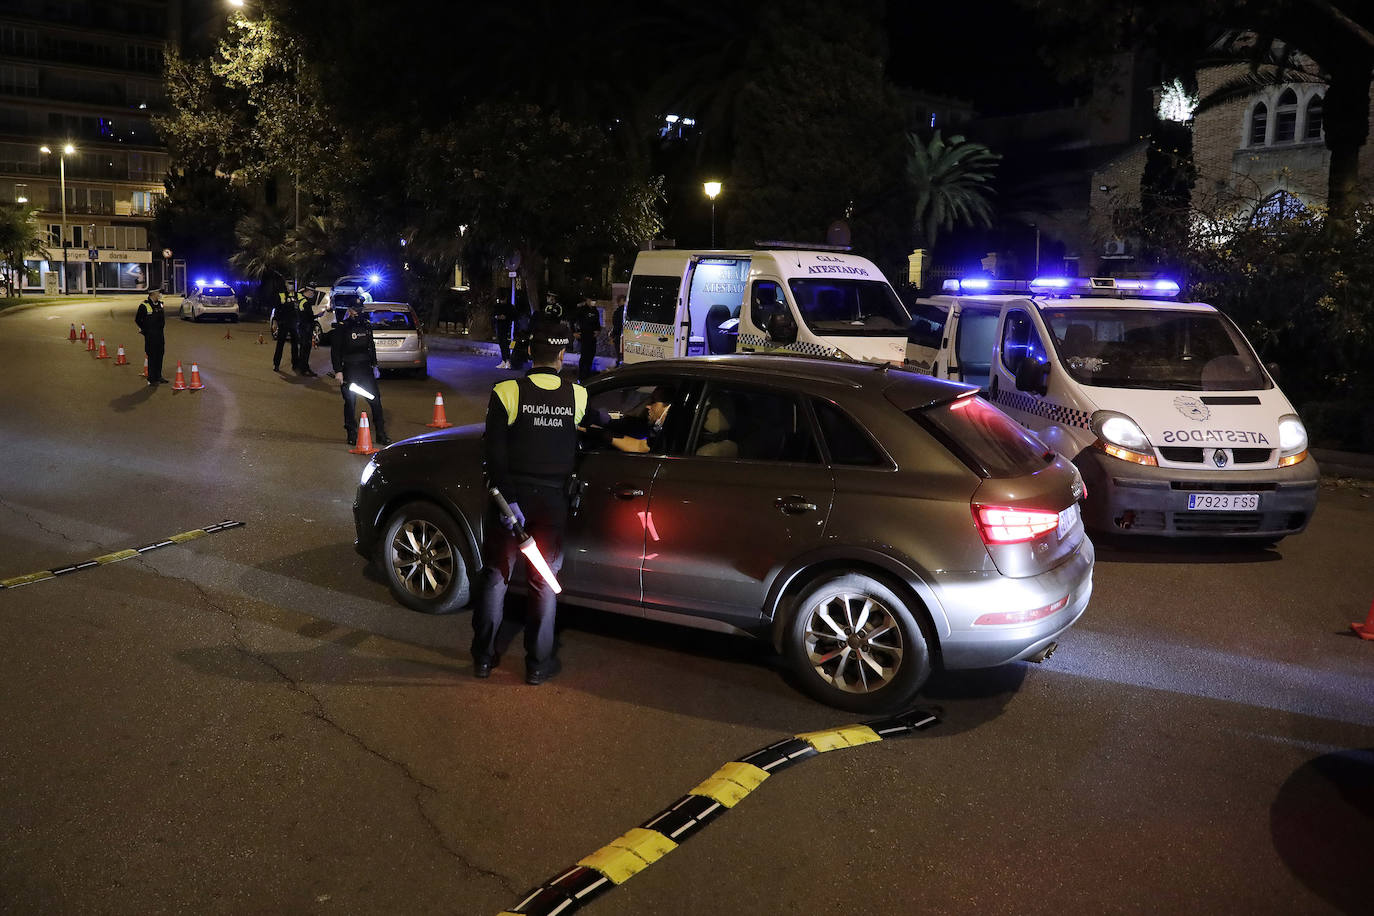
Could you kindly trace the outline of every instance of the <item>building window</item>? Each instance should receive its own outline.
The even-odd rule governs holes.
[[[1267,226],[1271,224],[1301,217],[1307,212],[1307,208],[1298,197],[1284,190],[1278,190],[1259,204],[1251,218],[1251,225],[1258,227]]]
[[[1249,146],[1263,146],[1266,141],[1267,133],[1268,113],[1267,106],[1261,101],[1255,105],[1250,118],[1249,141]]]
[[[1304,132],[1304,140],[1318,140],[1322,139],[1323,121],[1323,96],[1315,95],[1307,102]]]
[[[1275,143],[1292,142],[1296,137],[1296,129],[1298,109],[1296,93],[1291,89],[1286,89],[1279,97],[1275,112]]]

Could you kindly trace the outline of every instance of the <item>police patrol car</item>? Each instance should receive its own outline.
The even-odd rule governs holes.
[[[1273,540],[1304,530],[1316,508],[1318,473],[1302,422],[1237,326],[1210,304],[1169,302],[1180,290],[1174,281],[1101,278],[1040,278],[1029,282],[976,279],[946,281],[946,294],[916,301],[907,364],[933,375],[977,384],[988,398],[1078,465],[1088,488],[1083,514],[1090,528],[1130,534],[1243,537]]]
[[[626,363],[682,356],[770,352],[903,364],[910,316],[883,274],[873,263],[838,246],[797,246],[790,243],[768,242],[753,250],[651,250],[638,253],[627,295],[623,343]]]

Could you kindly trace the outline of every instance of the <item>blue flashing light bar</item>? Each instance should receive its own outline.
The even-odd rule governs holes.
[[[1099,293],[1118,296],[1128,295],[1143,298],[1173,298],[1179,294],[1180,286],[1176,281],[1169,279],[1137,279],[1104,277],[1038,277],[1030,282],[1030,290],[1036,294],[1051,296],[1081,295]]]

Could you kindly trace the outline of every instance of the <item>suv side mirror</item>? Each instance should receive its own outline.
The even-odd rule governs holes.
[[[1015,385],[1018,390],[1047,395],[1049,371],[1049,364],[1040,362],[1031,358],[1024,358],[1018,367],[1015,378]]]
[[[798,332],[798,327],[784,307],[779,307],[768,317],[767,329],[770,339],[776,342],[787,344],[795,342]]]

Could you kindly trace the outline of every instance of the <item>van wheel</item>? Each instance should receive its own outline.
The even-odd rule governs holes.
[[[449,514],[432,503],[418,501],[404,505],[390,516],[378,546],[377,561],[396,599],[411,609],[430,614],[449,613],[465,606],[470,598],[470,584],[467,565],[460,545],[463,541],[459,526]]]
[[[918,623],[905,601],[880,580],[866,574],[853,573],[821,579],[805,589],[796,602],[783,636],[783,649],[788,662],[808,693],[826,704],[854,712],[871,713],[890,711],[912,701],[931,673],[931,651]]]

